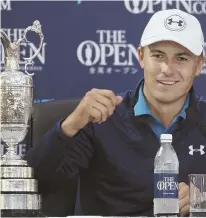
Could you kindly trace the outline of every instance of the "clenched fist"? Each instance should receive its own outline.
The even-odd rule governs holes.
[[[108,90],[96,89],[92,89],[91,91],[87,92],[74,111],[66,118],[62,124],[62,129],[64,133],[70,136],[74,135],[82,128],[87,124],[90,122],[99,123],[101,123],[107,120],[113,113],[117,105],[119,105],[122,101],[122,97],[120,96],[115,96],[115,95],[112,91]]]

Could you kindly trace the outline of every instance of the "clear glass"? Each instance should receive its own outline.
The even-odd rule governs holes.
[[[189,177],[190,195],[190,217],[206,217],[206,174],[190,174]]]

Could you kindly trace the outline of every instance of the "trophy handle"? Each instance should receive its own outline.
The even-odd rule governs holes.
[[[35,21],[34,21],[32,26],[27,27],[25,31],[24,32],[23,38],[26,42],[30,42],[27,39],[26,35],[28,31],[33,31],[37,33],[39,35],[40,39],[40,43],[39,47],[34,55],[30,57],[26,58],[23,59],[26,61],[25,68],[25,73],[28,75],[33,76],[34,74],[33,72],[32,74],[28,73],[27,68],[28,65],[33,65],[33,59],[37,56],[41,49],[42,48],[44,39],[44,35],[43,35],[40,22],[37,20]]]

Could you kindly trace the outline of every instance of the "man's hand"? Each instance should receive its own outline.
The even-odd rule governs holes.
[[[180,216],[187,216],[189,213],[189,186],[183,182],[179,183],[179,202]]]
[[[92,91],[87,92],[79,104],[73,112],[73,113],[68,116],[62,123],[62,129],[64,133],[70,136],[74,135],[89,122],[97,123],[101,123],[106,121],[113,113],[116,107],[117,106],[121,103],[123,99],[121,96],[116,96],[111,90],[95,89],[90,90]]]

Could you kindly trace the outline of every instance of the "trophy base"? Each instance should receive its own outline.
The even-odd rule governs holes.
[[[44,215],[41,211],[37,210],[1,210],[1,217],[46,217],[46,215]]]

